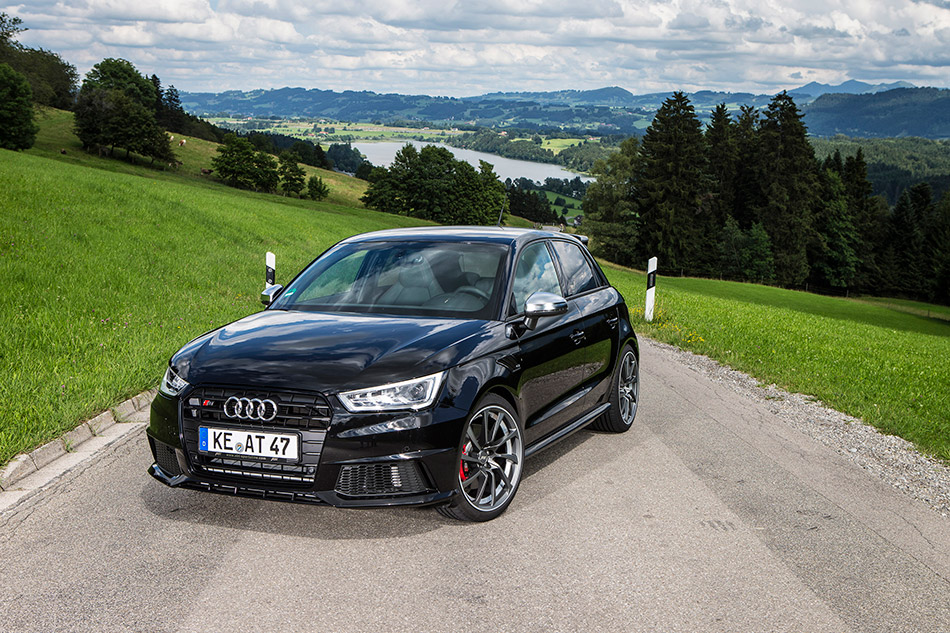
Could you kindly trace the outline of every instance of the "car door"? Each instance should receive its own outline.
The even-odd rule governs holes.
[[[612,373],[612,360],[618,353],[619,338],[618,333],[619,316],[617,306],[619,297],[615,289],[611,288],[580,244],[565,240],[553,240],[551,244],[560,267],[562,282],[570,306],[577,311],[581,319],[580,329],[583,333],[582,345],[587,353],[584,370],[584,380],[590,385],[595,401],[607,387],[603,383],[608,383]]]
[[[587,358],[580,321],[584,318],[575,305],[571,306],[566,314],[540,319],[535,329],[521,331],[519,338],[519,359],[522,369],[518,387],[523,406],[526,442],[530,444],[562,426],[577,414],[574,405],[583,399],[585,392],[583,385],[586,369]],[[512,280],[508,306],[509,323],[517,324],[522,320],[526,298],[535,292],[550,292],[563,296],[564,292],[557,274],[553,255],[545,241],[537,241],[527,245],[519,255]]]

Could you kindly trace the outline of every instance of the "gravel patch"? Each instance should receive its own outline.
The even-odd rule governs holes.
[[[773,385],[764,386],[749,375],[722,365],[717,361],[650,339],[651,344],[681,363],[742,395],[760,403],[786,423],[832,449],[899,490],[927,504],[935,511],[946,517],[950,517],[950,468],[942,462],[917,450],[913,444],[899,437],[884,434],[861,420],[826,407],[814,397],[785,391]]]

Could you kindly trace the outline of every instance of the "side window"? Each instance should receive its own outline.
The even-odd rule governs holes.
[[[552,258],[544,242],[537,242],[530,245],[522,252],[518,262],[513,283],[511,313],[516,314],[524,311],[526,299],[535,292],[541,291],[562,294]]]
[[[579,246],[570,242],[555,240],[552,244],[559,260],[565,278],[566,296],[573,296],[597,288],[600,284],[590,264]]]

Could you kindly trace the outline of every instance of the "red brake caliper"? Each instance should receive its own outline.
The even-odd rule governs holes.
[[[460,460],[460,480],[464,482],[467,478],[468,467],[464,461],[465,460]],[[462,455],[468,455],[468,452],[471,446],[471,443],[467,443],[463,448]]]

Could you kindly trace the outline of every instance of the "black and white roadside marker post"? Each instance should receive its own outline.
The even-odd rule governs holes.
[[[646,300],[644,317],[647,322],[652,322],[654,313],[657,258],[653,257],[648,260]]]
[[[274,253],[267,251],[265,257],[265,264],[266,268],[265,279],[265,290],[270,288],[275,285],[276,281],[275,271],[276,263],[275,265],[276,259]]]

